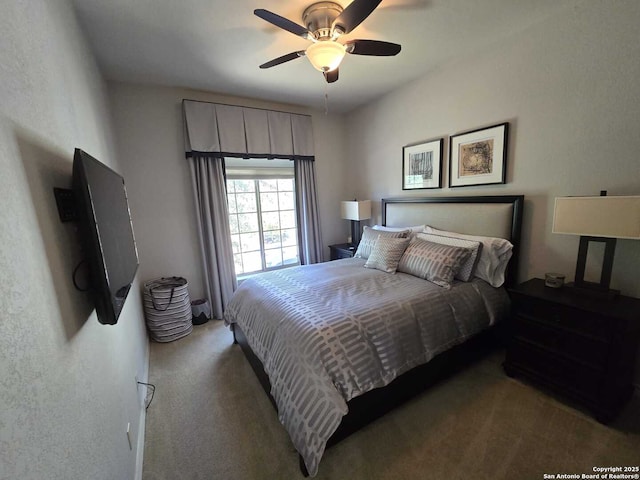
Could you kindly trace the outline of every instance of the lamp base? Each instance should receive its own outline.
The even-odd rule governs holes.
[[[571,292],[582,296],[596,298],[600,300],[613,300],[620,294],[620,290],[608,289],[604,289],[600,288],[599,284],[587,282],[583,282],[583,284],[579,286],[572,282],[567,284],[566,283],[566,288],[571,289]]]
[[[612,272],[616,242],[616,238],[608,238],[588,236],[581,236],[580,239],[578,256],[576,266],[575,281],[575,285],[580,288],[597,291],[609,291],[609,287],[612,275]],[[605,245],[604,257],[601,272],[600,283],[585,281],[584,278],[586,269],[587,257],[590,242],[601,243]]]
[[[356,247],[360,244],[361,234],[360,221],[356,220],[352,220],[351,223],[351,243]]]

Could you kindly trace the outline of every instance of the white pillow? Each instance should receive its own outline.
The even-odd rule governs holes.
[[[424,232],[439,235],[459,238],[478,241],[483,244],[482,250],[475,271],[475,276],[479,277],[495,287],[499,287],[504,284],[506,267],[512,255],[513,246],[508,240],[500,238],[470,235],[440,230],[426,225]]]
[[[412,237],[419,233],[423,232],[426,227],[425,224],[413,226],[405,227],[389,227],[378,225],[377,224],[370,228],[380,231],[395,232],[399,232],[409,230],[410,232],[409,237]]]
[[[419,233],[417,237],[431,242],[441,244],[466,248],[471,250],[471,254],[454,277],[458,279],[467,282],[471,280],[475,272],[476,267],[479,260],[482,249],[482,243],[478,241],[446,236],[424,233]]]

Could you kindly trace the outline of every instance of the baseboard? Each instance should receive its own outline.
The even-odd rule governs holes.
[[[136,461],[135,480],[142,480],[144,457],[146,417],[146,409],[144,402],[140,405],[141,411],[138,429],[138,436],[136,450]],[[148,383],[150,352],[150,348],[147,340],[144,364],[144,373],[143,371],[141,382]],[[146,391],[146,388],[142,390]]]
[[[140,418],[138,436],[136,462],[135,480],[142,480],[143,469],[144,455],[145,430],[146,420],[146,411],[147,410],[143,409]]]

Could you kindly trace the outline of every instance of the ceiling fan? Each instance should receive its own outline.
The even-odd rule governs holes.
[[[338,80],[338,68],[346,53],[351,54],[373,56],[393,56],[398,54],[402,47],[398,44],[374,40],[349,40],[343,43],[338,41],[342,35],[348,34],[364,21],[375,9],[382,0],[354,0],[345,8],[334,2],[318,2],[311,5],[303,12],[302,19],[305,26],[300,25],[286,18],[264,9],[253,10],[255,15],[274,25],[313,42],[307,49],[289,53],[260,65],[261,69],[269,68],[305,56],[317,70],[322,71],[327,82],[332,83]]]

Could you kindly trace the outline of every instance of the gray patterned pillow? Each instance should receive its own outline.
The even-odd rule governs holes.
[[[405,238],[409,235],[410,231],[406,230],[398,232],[392,232],[375,230],[365,225],[361,240],[354,256],[359,258],[368,259],[378,237],[389,238]]]
[[[471,254],[461,267],[455,278],[466,282],[471,280],[474,274],[482,249],[482,242],[471,240],[427,233],[421,233],[416,235],[417,237],[424,240],[447,245],[467,248],[471,249]]]
[[[467,248],[457,247],[434,243],[418,238],[413,238],[401,258],[397,270],[406,273],[425,279],[445,288],[449,289],[454,278],[464,263],[471,254],[471,250]]]
[[[377,269],[385,272],[395,274],[398,263],[410,241],[410,238],[402,238],[384,237],[380,236],[377,240],[372,250],[364,267],[369,268]]]

